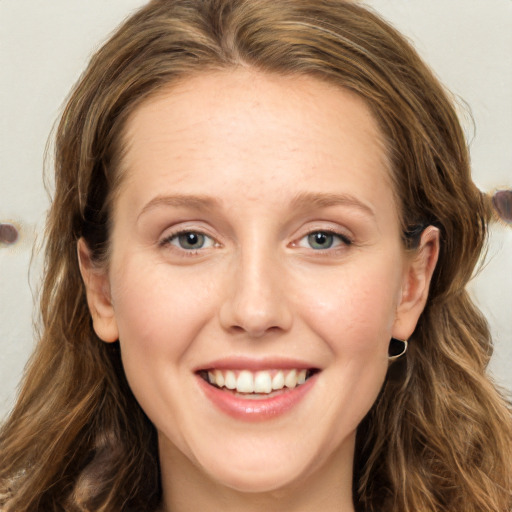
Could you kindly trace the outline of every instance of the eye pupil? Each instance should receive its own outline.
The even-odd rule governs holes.
[[[187,249],[196,249],[201,248],[204,244],[205,240],[205,236],[199,233],[187,232],[188,233],[183,233],[179,235],[179,243],[182,248]]]
[[[308,241],[311,247],[317,249],[326,249],[330,248],[333,244],[333,235],[329,233],[325,232],[315,232],[308,235]]]

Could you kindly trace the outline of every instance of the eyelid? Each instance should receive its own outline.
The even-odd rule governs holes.
[[[322,224],[321,222],[317,223],[314,222],[306,226],[299,230],[298,235],[294,237],[294,241],[289,245],[297,247],[299,242],[309,236],[315,233],[325,233],[337,237],[343,245],[347,246],[355,244],[355,239],[353,234],[349,230],[338,225],[333,225],[330,223]],[[326,252],[328,248],[323,251]]]
[[[309,232],[297,239],[298,241],[293,243],[295,246],[313,250],[316,252],[325,252],[338,250],[340,246],[346,247],[349,246],[353,243],[351,239],[346,235],[342,233],[335,231],[331,229],[316,229]],[[329,247],[323,248],[315,249],[309,246],[303,245],[300,243],[305,240],[315,233],[320,233],[329,235],[334,237],[338,239],[339,243]]]

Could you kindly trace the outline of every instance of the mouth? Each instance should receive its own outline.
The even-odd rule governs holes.
[[[211,386],[220,390],[231,393],[245,399],[265,399],[299,387],[303,385],[314,375],[320,371],[315,368],[269,369],[265,370],[253,371],[246,369],[215,369],[214,368],[197,371],[198,376]]]

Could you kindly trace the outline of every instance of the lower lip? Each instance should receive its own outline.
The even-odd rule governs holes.
[[[282,392],[268,398],[254,399],[246,399],[229,391],[223,390],[213,386],[208,383],[201,377],[197,376],[201,389],[212,403],[223,412],[234,418],[249,421],[264,421],[284,414],[300,403],[312,387],[316,381],[317,373],[309,378],[306,382],[292,389],[284,388]]]

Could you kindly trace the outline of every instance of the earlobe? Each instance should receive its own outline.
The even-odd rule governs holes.
[[[439,229],[433,226],[429,226],[422,232],[420,243],[414,254],[408,262],[404,271],[404,277],[401,296],[397,310],[395,321],[393,327],[393,337],[400,339],[408,339],[415,329],[418,320],[425,306],[428,296],[431,279],[436,266],[439,254]]]
[[[113,342],[118,340],[118,330],[110,294],[110,286],[107,272],[103,269],[99,268],[97,264],[92,260],[91,253],[84,239],[80,238],[77,244],[77,250],[79,266],[83,281],[85,286],[88,306],[93,322],[94,329],[99,338],[106,342]]]

